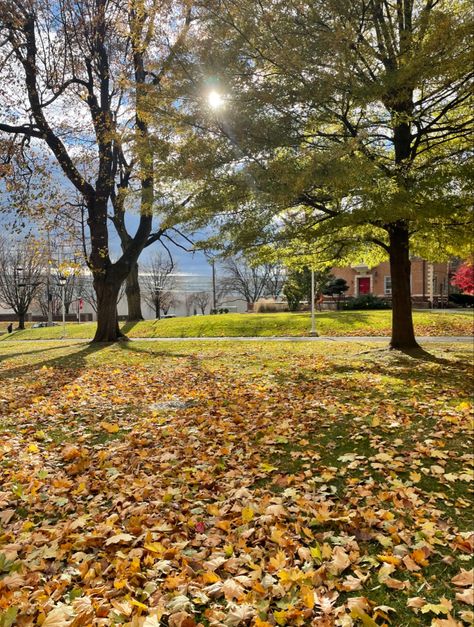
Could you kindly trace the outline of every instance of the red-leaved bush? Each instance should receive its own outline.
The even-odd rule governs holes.
[[[454,276],[452,280],[452,285],[460,289],[463,293],[467,294],[474,295],[474,266],[471,261],[467,261],[460,266]]]

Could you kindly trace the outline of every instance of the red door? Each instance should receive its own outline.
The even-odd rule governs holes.
[[[358,293],[359,295],[368,294],[370,293],[370,277],[358,277]]]

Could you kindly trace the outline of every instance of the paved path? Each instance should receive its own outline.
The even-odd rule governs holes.
[[[323,336],[319,337],[297,336],[268,336],[260,337],[257,336],[253,337],[199,337],[177,338],[129,338],[133,341],[228,341],[249,342],[261,341],[296,342],[335,342],[339,343],[350,342],[389,342],[390,338],[386,336]],[[443,337],[418,337],[417,341],[423,343],[431,343],[435,342],[448,343],[474,342],[474,338],[462,336],[447,336]]]
[[[130,338],[130,341],[165,342],[204,342],[208,341],[263,342],[334,342],[341,343],[352,342],[372,343],[389,342],[390,338],[387,336],[323,336],[319,337],[297,336],[264,336],[238,337],[227,336],[223,337],[138,337]],[[474,344],[474,337],[470,336],[425,336],[416,338],[419,343],[469,343]],[[81,338],[65,337],[66,338],[46,339],[18,339],[17,342],[56,342],[60,341],[77,342],[90,342],[90,339]],[[16,339],[12,337],[5,342],[12,342]]]

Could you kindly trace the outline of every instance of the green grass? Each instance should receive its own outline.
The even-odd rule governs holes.
[[[148,320],[136,323],[124,323],[123,328],[129,337],[221,337],[256,336],[260,337],[279,336],[304,336],[309,334],[310,326],[310,317],[308,313],[278,313],[274,314],[232,314],[185,317],[161,320]],[[389,336],[391,323],[391,311],[356,311],[354,312],[317,312],[316,317],[316,327],[320,335],[331,336],[353,335],[358,336]],[[437,336],[450,335],[471,335],[473,326],[473,312],[459,313],[446,313],[423,311],[414,311],[415,330],[418,336],[431,335]],[[35,339],[60,339],[63,335],[63,326],[17,331],[11,336],[3,335],[4,340]],[[67,328],[67,338],[92,338],[95,330],[95,323],[86,323],[80,324],[68,323]]]
[[[6,601],[18,608],[21,619],[36,620],[58,577],[80,554],[105,571],[95,589],[85,577],[87,569],[74,571],[74,580],[62,584],[61,597],[66,603],[76,589],[105,608],[109,598],[125,600],[126,595],[148,605],[141,588],[156,557],[146,556],[142,575],[130,570],[126,590],[114,586],[133,559],[126,559],[131,546],[105,547],[101,534],[130,532],[137,538],[132,551],[140,555],[151,531],[153,541],[165,543],[170,550],[166,558],[172,576],[183,577],[183,586],[203,587],[198,560],[204,550],[207,557],[229,546],[241,575],[252,574],[276,555],[286,555],[288,573],[303,568],[297,551],[324,545],[328,551],[356,542],[352,566],[337,578],[323,574],[328,557],[311,564],[313,571],[322,567],[323,586],[339,591],[338,606],[351,597],[366,597],[372,605],[392,606],[391,624],[399,627],[430,626],[434,615],[417,613],[405,606],[409,597],[420,596],[437,605],[444,596],[453,603],[452,615],[459,621],[467,606],[457,601],[451,578],[471,565],[463,542],[472,527],[472,496],[466,476],[472,473],[470,347],[457,344],[432,344],[417,358],[363,344],[254,342],[217,342],[138,342],[95,346],[78,342],[0,343],[0,479],[3,497],[15,514],[0,530],[0,547],[15,545],[17,567],[26,584]],[[380,557],[425,546],[431,549],[426,564],[415,574],[400,565],[392,576],[410,587],[395,591],[379,581]],[[285,597],[276,589],[268,607],[255,596],[249,596],[272,624],[275,611],[298,602],[298,582],[289,585]],[[35,545],[60,536],[60,550],[42,561],[34,558]],[[369,575],[361,590],[347,591],[340,586],[347,575],[359,572]],[[192,529],[203,517],[210,539],[220,542],[205,549]],[[248,535],[239,513],[247,501],[256,512]],[[152,409],[171,399],[191,400],[184,409]],[[281,502],[286,512],[273,519],[265,509]],[[220,519],[210,508],[217,507],[230,526],[218,529],[213,525]],[[70,530],[69,524],[86,515],[87,520],[80,529]],[[327,502],[331,515],[317,519],[320,506]],[[283,534],[281,546],[271,539],[275,529]],[[165,600],[178,592],[162,587]],[[194,554],[193,569],[181,565]],[[234,495],[243,488],[246,492],[243,502]],[[78,447],[71,460],[64,451]],[[220,570],[222,579],[235,574]],[[103,424],[118,426],[112,433]],[[213,607],[226,607],[222,598]],[[104,618],[113,625],[112,612]]]

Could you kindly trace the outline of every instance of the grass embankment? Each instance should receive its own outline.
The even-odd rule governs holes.
[[[417,359],[396,352],[372,350],[366,345],[189,342],[159,344],[143,342],[106,346],[77,343],[4,343],[0,344],[0,624],[90,625],[215,625],[264,627],[303,625],[459,625],[470,620],[469,562],[472,551],[472,471],[470,349],[457,345],[433,345]]]
[[[148,320],[136,323],[126,323],[122,326],[129,337],[221,337],[256,336],[260,337],[277,336],[304,336],[309,334],[310,318],[308,313],[278,313],[276,314],[233,314],[198,316],[159,320]],[[318,334],[328,336],[390,336],[391,311],[357,311],[355,312],[318,312],[315,317]],[[473,329],[473,312],[459,313],[447,313],[416,311],[413,316],[417,336],[470,335]],[[63,326],[17,331],[10,337],[4,334],[3,339],[57,339],[63,336]],[[93,338],[96,323],[75,324],[70,322],[67,326],[67,336],[71,338]]]

